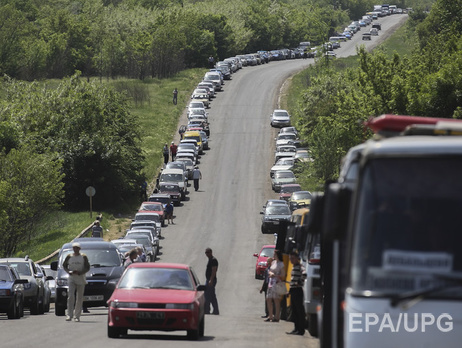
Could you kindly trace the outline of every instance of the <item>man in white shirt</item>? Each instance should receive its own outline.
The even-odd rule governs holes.
[[[73,317],[75,322],[79,322],[82,309],[84,289],[87,283],[86,278],[86,273],[90,270],[90,265],[87,256],[80,252],[81,247],[79,243],[73,243],[72,245],[74,253],[68,254],[63,263],[64,270],[69,274],[68,283],[69,288],[68,289],[67,312],[66,321],[71,321]]]

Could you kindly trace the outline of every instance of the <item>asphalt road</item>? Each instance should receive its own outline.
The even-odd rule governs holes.
[[[129,332],[129,336],[115,340],[106,338],[107,308],[91,309],[91,313],[82,315],[80,323],[66,322],[63,317],[56,317],[53,311],[41,316],[30,316],[27,310],[25,317],[19,320],[7,320],[6,316],[0,315],[1,347],[16,347],[33,346],[38,348],[58,346],[75,347],[124,347],[129,346],[196,347],[319,347],[318,340],[310,337],[308,333],[303,336],[287,336],[284,332],[292,330],[293,324],[288,322],[266,323],[259,317],[264,313],[264,297],[258,292],[262,281],[254,279],[255,260],[253,253],[259,251],[262,245],[273,242],[273,236],[261,234],[259,213],[265,200],[276,196],[271,190],[269,170],[273,163],[273,145],[276,132],[270,126],[269,115],[277,105],[279,92],[283,83],[289,76],[313,63],[312,59],[298,59],[245,68],[234,75],[214,101],[210,110],[211,135],[210,148],[202,157],[199,164],[203,176],[199,191],[195,192],[191,186],[188,200],[175,210],[175,225],[164,227],[160,262],[178,262],[192,265],[201,281],[205,280],[205,269],[207,261],[204,253],[205,247],[211,247],[219,262],[217,292],[220,309],[220,316],[206,316],[205,337],[199,342],[189,342],[183,332],[164,333],[160,332]],[[355,54],[355,44],[375,45],[380,38],[373,37],[372,41],[362,41],[359,34],[335,52],[340,56]],[[394,15],[381,20],[383,24],[382,36],[407,16]]]

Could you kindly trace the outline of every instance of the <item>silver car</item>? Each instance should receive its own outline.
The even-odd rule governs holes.
[[[274,110],[270,117],[271,117],[271,126],[274,127],[280,127],[278,128],[290,126],[291,122],[289,113],[285,110],[277,109],[275,110]]]

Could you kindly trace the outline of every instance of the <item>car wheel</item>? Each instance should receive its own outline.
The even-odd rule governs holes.
[[[44,314],[45,307],[44,300],[44,299],[43,296],[41,301],[39,301],[38,310],[38,314]]]
[[[47,300],[45,305],[44,306],[44,312],[47,313],[50,311],[50,305],[51,299],[50,296]]]
[[[119,338],[119,337],[121,334],[121,330],[118,328],[113,327],[109,326],[107,328],[107,334],[109,338]]]
[[[203,317],[200,324],[199,329],[199,335],[200,337],[204,337],[205,331],[205,321],[204,317]]]
[[[198,340],[200,336],[200,332],[199,327],[197,329],[189,330],[187,330],[187,338],[191,340]]]
[[[308,320],[308,330],[311,336],[314,337],[318,337],[318,331],[317,318],[317,314],[310,314]]]
[[[19,306],[19,313],[20,317],[23,317],[24,315],[24,304],[23,299],[22,299]]]
[[[7,313],[8,320],[9,319],[17,319],[19,318],[18,313],[19,310],[17,306],[16,305],[16,301],[13,301]]]
[[[264,228],[262,224],[261,230],[262,234],[265,234],[266,232],[265,228]]]
[[[65,314],[65,306],[64,304],[56,303],[55,304],[55,315],[58,316],[64,316]]]
[[[30,314],[32,315],[36,315],[40,314],[40,306],[38,296],[32,301],[32,302],[30,306]]]
[[[255,279],[259,279],[259,274],[258,276],[257,272],[255,272]]]

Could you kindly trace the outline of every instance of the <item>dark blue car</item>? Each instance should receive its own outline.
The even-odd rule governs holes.
[[[6,313],[9,319],[18,319],[24,315],[24,303],[23,284],[28,283],[28,280],[24,279],[20,279],[16,271],[10,266],[6,264],[2,264],[0,267],[0,313]]]

